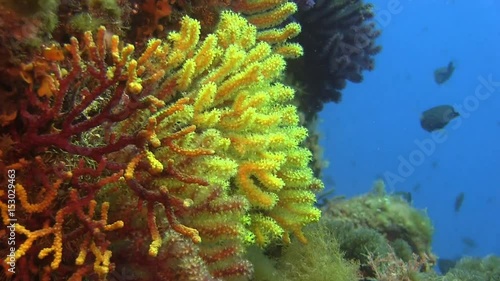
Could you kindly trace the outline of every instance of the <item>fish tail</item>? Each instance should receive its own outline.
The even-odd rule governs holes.
[[[450,72],[454,71],[455,67],[453,61],[450,61],[448,65],[448,72]]]

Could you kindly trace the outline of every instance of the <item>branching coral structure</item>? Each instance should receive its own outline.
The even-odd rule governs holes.
[[[374,41],[380,36],[380,31],[376,29],[375,24],[369,21],[374,17],[371,4],[366,4],[361,0],[318,0],[312,9],[300,11],[295,17],[302,27],[303,31],[298,38],[299,43],[304,47],[305,55],[298,61],[292,61],[291,73],[300,81],[305,83],[306,93],[298,97],[302,112],[307,113],[307,119],[311,120],[314,115],[322,109],[322,104],[330,101],[339,102],[341,98],[341,90],[345,88],[347,81],[358,83],[363,80],[362,71],[374,69],[374,56],[382,50]]]
[[[32,63],[23,66],[22,76],[29,86],[19,108],[18,119],[2,132],[1,169],[16,172],[15,190],[19,204],[13,213],[7,202],[7,191],[0,191],[2,223],[8,226],[13,215],[17,220],[14,260],[29,269],[15,275],[20,279],[80,280],[87,275],[104,281],[110,274],[122,275],[132,268],[130,280],[221,280],[227,278],[250,278],[252,265],[242,257],[247,244],[265,245],[276,238],[288,241],[293,233],[301,242],[307,242],[301,227],[319,219],[320,211],[314,207],[314,190],[323,188],[308,166],[312,153],[300,146],[308,131],[298,125],[297,109],[289,103],[295,91],[277,81],[285,69],[286,47],[288,37],[283,35],[286,29],[276,29],[274,34],[266,33],[268,41],[257,39],[263,34],[241,17],[231,12],[223,12],[215,32],[201,39],[199,22],[188,17],[182,18],[179,32],[171,32],[166,40],[151,39],[142,54],[134,55],[134,46],[120,42],[118,35],[107,39],[105,29],[101,27],[95,35],[86,31],[82,41],[72,37],[69,44],[48,46]],[[1,264],[8,269],[8,257]],[[10,253],[0,250],[4,258]],[[0,232],[3,240],[8,233]]]

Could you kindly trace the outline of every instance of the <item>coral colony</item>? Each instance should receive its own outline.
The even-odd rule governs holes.
[[[217,1],[117,0],[48,1],[1,1],[0,6],[0,57],[0,165],[1,169],[0,210],[2,226],[0,230],[0,280],[278,280],[354,280],[359,276],[372,277],[393,274],[383,267],[387,259],[400,268],[411,268],[414,272],[430,270],[435,260],[430,249],[432,226],[425,215],[412,209],[407,203],[382,192],[352,201],[327,201],[320,211],[315,195],[323,189],[317,133],[310,126],[323,102],[339,100],[346,81],[361,82],[363,71],[374,69],[373,57],[381,48],[374,43],[380,32],[368,21],[374,16],[370,6],[361,1],[329,0],[310,1],[262,0]],[[382,212],[372,217],[370,206],[389,210],[388,201],[399,216]],[[386,252],[376,252],[375,242],[385,245]]]
[[[201,37],[199,21],[186,16],[181,19],[179,31],[170,33],[166,39],[150,39],[144,51],[137,53],[133,45],[122,42],[117,34],[107,38],[106,28],[100,27],[95,33],[85,32],[80,40],[72,36],[67,44],[46,46],[31,62],[23,65],[20,73],[27,86],[16,117],[8,125],[10,135],[3,135],[3,142],[10,141],[11,145],[2,147],[2,168],[16,171],[17,216],[15,259],[18,268],[29,269],[15,272],[18,278],[28,280],[34,276],[44,279],[80,280],[85,276],[105,280],[110,272],[123,270],[126,265],[118,263],[125,260],[138,267],[134,275],[143,280],[214,280],[234,276],[251,276],[252,266],[243,256],[246,244],[265,245],[276,239],[290,240],[290,233],[306,243],[301,227],[319,219],[320,211],[314,207],[315,197],[313,190],[321,189],[322,183],[312,176],[308,163],[312,153],[299,145],[307,135],[307,130],[299,126],[296,108],[288,103],[293,97],[293,89],[277,81],[285,69],[285,57],[298,57],[302,51],[300,45],[285,42],[299,33],[300,25],[293,23],[274,29],[297,8],[291,2],[275,6],[268,4],[265,8],[240,5],[239,10],[267,10],[262,13],[254,13],[246,19],[232,12],[223,12],[214,33]],[[9,225],[8,206],[2,201],[0,206],[4,224]],[[260,32],[255,26],[272,27]],[[8,269],[7,258],[2,265]]]
[[[363,79],[362,71],[374,69],[374,56],[381,51],[381,47],[374,42],[380,35],[380,31],[376,29],[375,23],[370,21],[374,16],[372,4],[367,4],[360,0],[344,1],[318,0],[311,9],[301,10],[293,17],[301,24],[303,32],[298,36],[298,40],[304,48],[304,56],[299,59],[291,62],[290,73],[304,83],[306,94],[299,96],[301,111],[306,113],[307,119],[312,119],[321,108],[324,103],[332,101],[337,103],[341,101],[341,90],[346,87],[346,81],[361,83]]]

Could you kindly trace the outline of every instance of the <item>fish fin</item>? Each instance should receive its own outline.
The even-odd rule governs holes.
[[[453,61],[450,61],[447,68],[449,74],[450,72],[450,74],[455,70],[455,66]]]

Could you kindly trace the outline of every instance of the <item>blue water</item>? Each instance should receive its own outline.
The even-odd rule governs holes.
[[[390,191],[412,191],[415,208],[426,209],[435,227],[433,250],[441,258],[455,258],[463,255],[480,256],[491,254],[500,255],[500,26],[500,2],[495,0],[430,0],[410,1],[374,0],[379,17],[377,22],[383,33],[377,42],[383,46],[383,51],[377,56],[375,71],[364,74],[365,80],[360,84],[349,84],[343,92],[343,101],[339,104],[327,104],[320,115],[321,144],[324,148],[324,158],[331,164],[322,172],[327,188],[335,185],[336,195],[354,196],[369,191],[375,178],[382,177]],[[419,117],[422,111],[439,104],[453,104],[462,116],[448,125],[444,131],[431,134],[420,128]],[[455,61],[456,69],[450,80],[440,86],[435,83],[432,73],[436,68],[446,66],[450,60]],[[454,210],[455,197],[461,192],[466,193],[463,204],[458,214]],[[476,246],[470,247],[463,242],[464,238],[474,239]]]

